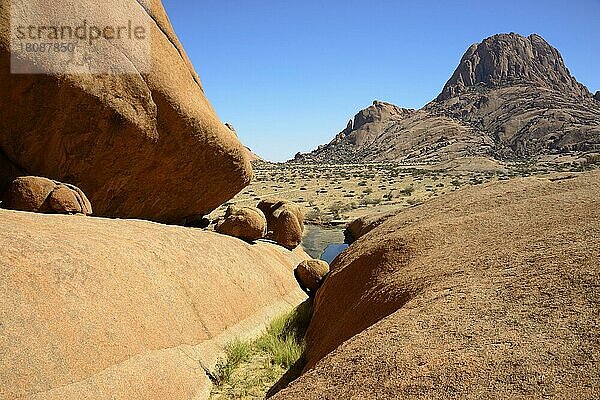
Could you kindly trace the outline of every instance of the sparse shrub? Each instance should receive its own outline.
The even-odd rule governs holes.
[[[586,161],[585,162],[586,165],[599,164],[600,164],[600,154],[589,154],[585,156]]]
[[[412,185],[400,190],[399,193],[403,196],[412,196],[415,190],[414,185],[413,187]]]
[[[305,219],[308,221],[316,221],[320,220],[323,214],[323,212],[317,207],[309,211],[305,214]]]
[[[344,207],[344,205],[343,203],[338,201],[332,204],[328,207],[328,209],[334,216],[334,218],[339,218],[340,214],[340,213]]]
[[[380,198],[372,198],[366,197],[362,199],[361,198],[360,204],[363,205],[376,205],[380,203],[381,203],[382,199]]]

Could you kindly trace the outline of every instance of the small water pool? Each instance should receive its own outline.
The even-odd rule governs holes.
[[[347,244],[329,244],[325,249],[322,254],[321,253],[320,259],[325,261],[330,264],[331,264],[336,257],[346,249],[350,246]]]
[[[348,247],[348,245],[344,244],[344,228],[340,227],[327,227],[316,225],[305,225],[305,230],[302,245],[304,249],[311,257],[319,259],[319,258],[331,263],[335,257]]]

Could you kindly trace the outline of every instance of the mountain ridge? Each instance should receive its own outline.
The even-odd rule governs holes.
[[[536,33],[525,37],[514,33],[494,35],[470,46],[438,96],[419,110],[406,109],[376,99],[371,106],[359,111],[347,125],[331,142],[305,154],[297,153],[293,161],[302,162],[349,163],[367,161],[441,162],[461,157],[482,156],[505,160],[600,150],[600,92],[594,95],[571,75],[558,51]]]

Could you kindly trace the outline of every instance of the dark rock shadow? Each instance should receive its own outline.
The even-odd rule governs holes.
[[[302,356],[269,390],[266,395],[267,399],[275,395],[280,391],[284,389],[292,382],[300,376],[304,367],[306,362],[304,356]]]

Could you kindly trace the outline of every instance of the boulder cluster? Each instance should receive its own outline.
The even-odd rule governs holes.
[[[214,226],[216,232],[249,241],[253,241],[264,238],[269,239],[288,249],[293,250],[302,242],[304,214],[300,207],[292,202],[280,199],[266,199],[259,202],[257,207],[240,207],[233,205],[227,208],[224,218]],[[330,270],[328,263],[322,260],[308,259],[303,261],[294,269],[294,275],[301,289],[312,298],[321,286]]]
[[[272,240],[284,247],[291,250],[297,247],[302,242],[304,214],[300,207],[292,202],[280,199],[266,199],[258,203],[257,207],[244,207],[230,206],[227,210],[223,220],[216,225],[215,230],[220,233],[240,238],[248,241],[252,241],[264,238]]]
[[[92,206],[85,194],[77,187],[73,185],[52,180],[43,177],[29,176],[17,178],[10,183],[2,201],[2,207],[6,209],[44,213],[81,214],[88,215],[92,214]]]

